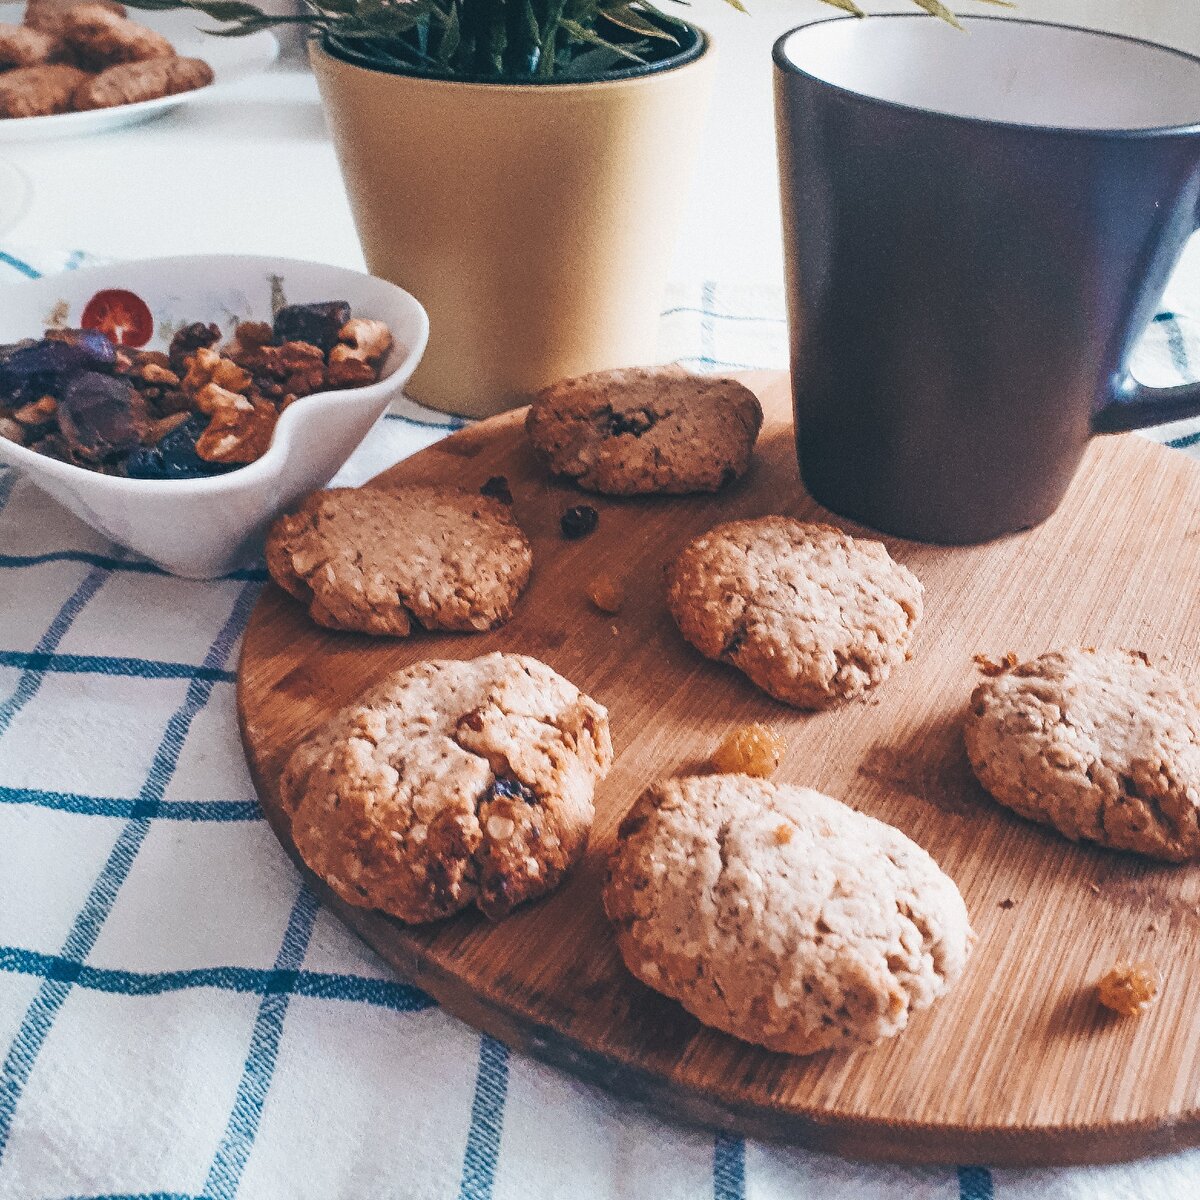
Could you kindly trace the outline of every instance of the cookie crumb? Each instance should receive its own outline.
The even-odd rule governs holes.
[[[974,655],[974,660],[982,674],[988,677],[995,677],[1013,669],[1017,666],[1019,661],[1017,655],[1013,652],[1007,652],[1000,661],[993,660],[983,653]]]
[[[1091,891],[1095,894],[1099,895],[1101,892],[1101,885],[1097,882],[1093,881],[1089,886]]]
[[[1014,907],[1016,902],[1011,898],[1005,898],[999,902],[999,907],[1005,910],[1009,910]]]
[[[1119,963],[1099,980],[1097,986],[1097,999],[1102,1006],[1122,1016],[1136,1016],[1146,1011],[1157,997],[1160,985],[1157,973],[1149,963],[1140,962],[1133,964]]]
[[[569,540],[578,540],[591,534],[596,529],[599,519],[599,515],[596,509],[589,505],[578,505],[565,510],[560,519],[560,526],[563,537]]]
[[[625,596],[623,587],[608,574],[601,574],[591,580],[586,588],[587,595],[592,604],[603,613],[614,614],[619,612],[624,602]]]
[[[753,723],[732,730],[722,741],[712,755],[711,764],[719,774],[744,774],[765,779],[776,770],[780,763],[784,747],[783,740],[769,727],[760,723]]]

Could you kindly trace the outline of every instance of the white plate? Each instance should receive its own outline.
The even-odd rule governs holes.
[[[130,9],[131,18],[161,33],[170,40],[180,56],[201,58],[213,68],[215,81],[208,87],[188,92],[113,108],[38,117],[0,119],[0,141],[23,141],[81,135],[119,127],[153,119],[176,107],[212,93],[214,89],[262,72],[274,62],[278,54],[278,42],[269,31],[261,31],[244,38],[226,38],[207,35],[197,26],[198,17],[191,14],[140,12]],[[20,23],[24,10],[24,4],[0,4],[0,23]]]
[[[25,212],[32,194],[32,186],[25,174],[13,164],[0,158],[0,235],[7,233],[21,218]]]

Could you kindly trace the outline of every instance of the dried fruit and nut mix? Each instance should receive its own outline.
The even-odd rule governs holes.
[[[108,474],[143,479],[184,479],[214,475],[257,460],[269,446],[279,414],[293,402],[315,392],[359,387],[376,382],[393,337],[383,322],[353,317],[348,303],[339,301],[282,307],[272,325],[253,321],[237,325],[232,342],[218,349],[221,333],[216,325],[194,323],[177,331],[166,354],[121,346],[121,338],[99,330],[49,329],[43,338],[0,347],[0,436],[62,461]]]

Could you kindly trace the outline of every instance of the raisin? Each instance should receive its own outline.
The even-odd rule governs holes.
[[[344,301],[322,302],[290,305],[280,309],[275,316],[273,330],[275,344],[280,345],[289,342],[303,342],[317,347],[326,354],[338,342],[340,330],[351,318],[350,305]]]
[[[573,541],[590,535],[596,528],[599,521],[599,515],[596,509],[589,505],[578,505],[570,508],[563,513],[560,520],[560,524],[563,537]]]
[[[511,776],[496,776],[489,788],[484,801],[490,802],[499,799],[520,799],[530,806],[538,803],[536,795],[525,785],[519,780]]]
[[[1146,1011],[1157,997],[1159,989],[1159,981],[1157,973],[1151,965],[1146,963],[1125,964],[1121,963],[1105,974],[1097,983],[1097,997],[1101,1005],[1122,1016],[1136,1016]]]
[[[733,729],[722,741],[712,755],[711,762],[716,771],[727,774],[745,774],[762,778],[768,777],[779,766],[785,742],[772,730],[759,722]]]
[[[610,614],[615,614],[619,612],[624,602],[624,591],[620,584],[609,575],[601,574],[589,582],[587,589],[587,594],[593,605],[602,612]]]
[[[613,436],[628,435],[639,437],[653,427],[657,418],[645,410],[634,410],[626,412],[614,412],[609,419],[609,431]]]
[[[479,490],[481,495],[494,498],[507,505],[512,505],[513,497],[506,475],[496,475],[488,478]]]

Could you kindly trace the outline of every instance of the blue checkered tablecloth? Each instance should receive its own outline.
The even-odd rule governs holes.
[[[0,1159],[0,1200],[536,1200],[654,1196],[658,1200],[781,1200],[815,1195],[825,1200],[1182,1200],[1200,1195],[1200,1152],[1123,1166],[1057,1171],[995,1171],[973,1166],[916,1169],[871,1165],[674,1127],[481,1037],[403,983],[316,904],[262,820],[238,742],[233,687],[238,640],[265,575],[258,566],[208,584],[174,579],[125,555],[12,473],[0,470]],[[663,320],[664,349],[700,369],[784,365],[787,351],[778,292],[706,285],[676,294]],[[380,424],[340,477],[356,483],[458,426],[458,421],[409,406]],[[1171,383],[1200,369],[1200,334],[1184,320],[1163,314],[1147,336],[1137,370],[1148,382]],[[43,265],[0,251],[0,302],[11,277]],[[1183,448],[1200,448],[1198,427],[1178,425],[1157,435]]]

